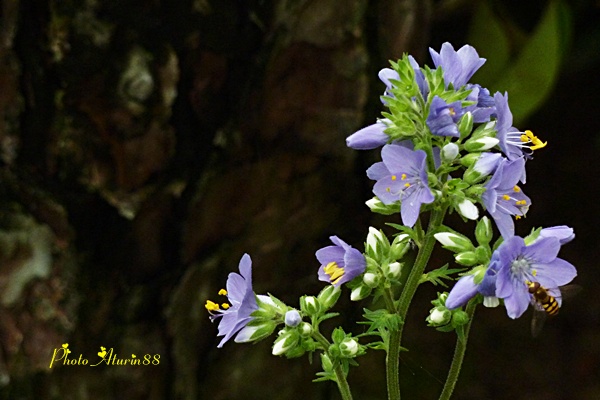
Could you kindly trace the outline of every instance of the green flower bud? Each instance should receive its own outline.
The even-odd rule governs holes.
[[[341,288],[338,286],[330,285],[323,288],[317,297],[317,301],[322,305],[322,311],[326,311],[335,305],[339,298],[341,293]]]
[[[277,322],[270,320],[266,320],[257,322],[257,320],[253,320],[240,331],[235,338],[235,342],[239,343],[243,343],[259,341],[271,335],[277,326]]]
[[[486,246],[478,246],[475,251],[478,262],[478,263],[487,265],[489,262],[491,258],[491,250]]]
[[[326,372],[332,372],[333,370],[333,363],[327,354],[328,353],[321,353],[321,361],[323,369]]]
[[[473,266],[477,264],[478,263],[478,259],[477,255],[475,251],[465,251],[467,252],[463,252],[456,254],[455,253],[455,258],[456,262],[462,265],[469,266]]]
[[[279,332],[279,337],[275,341],[273,345],[272,352],[273,355],[278,356],[283,354],[289,351],[295,347],[299,344],[299,334],[296,329],[284,329]]]
[[[459,309],[455,310],[452,314],[452,326],[457,327],[467,324],[469,320],[469,316],[466,312]]]
[[[316,297],[312,296],[302,296],[300,299],[300,306],[302,313],[309,316],[313,316],[318,315],[322,311],[322,307],[319,301]],[[332,285],[327,287],[333,287]]]
[[[429,315],[426,320],[430,326],[434,326],[435,327],[447,325],[451,321],[452,317],[452,312],[446,308],[440,307],[436,307],[431,309]]]
[[[396,214],[400,212],[400,205],[401,204],[397,203],[386,205],[377,198],[375,197],[370,200],[368,200],[365,204],[370,208],[372,212],[385,215],[392,215]]]
[[[384,273],[387,279],[395,279],[399,278],[403,264],[398,262],[392,262],[394,263],[389,263],[385,269],[384,267]]]
[[[406,253],[410,248],[410,239],[408,234],[402,234],[395,236],[392,242],[390,250],[390,258],[393,260],[400,260]]]
[[[378,275],[377,274],[368,272],[363,275],[363,283],[367,286],[371,288],[374,288],[378,286],[380,280]]]
[[[357,340],[353,338],[345,338],[340,344],[339,346],[340,350],[340,355],[345,358],[351,358],[357,355],[357,354],[359,350],[359,344]]]
[[[389,253],[390,245],[389,241],[382,231],[376,229],[372,227],[369,227],[369,232],[366,241],[366,254],[377,260],[381,259],[381,257]]]
[[[487,150],[492,148],[498,144],[499,140],[495,138],[491,137],[482,137],[475,139],[470,139],[465,142],[464,148],[469,152],[479,152]]]
[[[464,156],[460,158],[460,164],[468,168],[472,166],[479,158],[481,154],[479,153],[470,153]]]
[[[435,239],[445,248],[456,253],[468,251],[472,251],[475,249],[469,238],[463,235],[453,232],[440,232],[435,234],[434,235]]]
[[[313,331],[313,328],[311,324],[307,322],[301,322],[299,326],[298,325],[298,329],[302,337],[307,337],[311,335]]]
[[[460,138],[463,139],[469,136],[470,135],[473,128],[473,116],[471,112],[466,112],[461,118],[458,122],[457,126],[460,133]]]
[[[370,287],[364,284],[362,284],[357,287],[353,289],[352,290],[350,298],[352,301],[356,301],[361,300],[369,296],[372,290]]]

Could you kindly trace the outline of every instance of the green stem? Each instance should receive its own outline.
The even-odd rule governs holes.
[[[341,396],[343,400],[352,400],[352,396],[348,382],[344,373],[342,367],[341,363],[333,358],[329,353],[329,349],[330,343],[319,331],[313,331],[312,336],[322,347],[332,361],[334,366],[334,372],[336,376],[336,380]]]
[[[434,209],[431,214],[428,228],[412,269],[406,282],[401,294],[397,310],[402,322],[397,332],[390,332],[388,353],[386,360],[386,372],[388,395],[388,400],[400,400],[399,371],[399,355],[401,348],[401,341],[404,324],[409,307],[431,255],[436,241],[433,235],[442,224],[446,211],[446,206],[441,209]]]
[[[459,376],[467,345],[468,336],[477,303],[477,299],[473,299],[467,304],[466,311],[469,317],[469,321],[464,328],[464,335],[463,340],[457,339],[456,346],[451,366],[444,386],[439,398],[439,400],[446,400],[450,399]]]

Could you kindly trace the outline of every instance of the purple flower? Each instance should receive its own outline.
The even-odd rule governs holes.
[[[452,84],[454,88],[459,88],[467,83],[476,71],[485,63],[486,59],[479,57],[477,52],[472,46],[466,45],[455,51],[453,47],[449,42],[443,44],[439,54],[430,47],[430,53],[436,68],[441,66],[444,74],[444,81],[446,85]]]
[[[387,143],[390,138],[384,131],[388,127],[383,120],[379,120],[374,124],[370,125],[360,130],[349,136],[346,140],[347,146],[353,149],[360,150],[368,150],[380,147]]]
[[[363,273],[366,267],[366,261],[364,255],[359,251],[355,249],[336,236],[331,236],[330,239],[334,244],[334,246],[329,246],[319,249],[315,254],[318,260],[321,264],[319,271],[319,280],[331,283],[335,286],[339,286],[350,281],[359,275]]]
[[[543,237],[526,246],[523,237],[513,236],[505,241],[496,251],[498,254],[500,267],[498,271],[496,286],[496,297],[503,298],[509,317],[514,318],[520,317],[525,311],[530,303],[536,303],[529,291],[528,284],[537,282],[552,293],[557,293],[558,287],[570,283],[577,274],[575,267],[566,261],[557,257],[561,244],[557,237]]]
[[[478,293],[484,295],[484,305],[490,307],[496,306],[498,303],[495,293],[496,289],[496,281],[497,271],[499,267],[499,259],[495,252],[487,268],[479,267],[475,268],[472,274],[466,275],[459,279],[450,292],[445,302],[446,308],[453,309],[463,306]]]
[[[567,226],[561,225],[563,226],[558,226],[546,228],[541,229],[538,238],[550,237],[554,237],[558,239],[561,245],[569,242],[574,239],[575,235],[573,229]]]
[[[503,94],[496,92],[494,98],[497,118],[496,125],[497,137],[501,149],[509,160],[514,160],[523,156],[530,157],[533,151],[546,146],[547,142],[543,142],[538,138],[529,130],[522,132],[512,126],[513,121],[513,117],[508,104],[508,93]]]
[[[432,134],[439,136],[446,136],[459,137],[460,135],[456,123],[463,114],[463,112],[460,101],[458,101],[448,104],[442,99],[436,95],[432,100],[428,117],[427,118],[426,123]]]
[[[219,294],[227,295],[228,300],[230,304],[224,303],[221,310],[219,305],[208,300],[205,307],[212,313],[210,317],[212,321],[221,318],[218,328],[218,336],[225,336],[217,347],[221,348],[224,344],[235,335],[252,320],[251,313],[258,309],[256,298],[252,288],[252,270],[251,259],[248,254],[244,254],[240,261],[239,266],[240,274],[236,273],[230,273],[226,284],[227,290],[221,290]]]
[[[466,100],[475,102],[475,104],[464,108],[464,112],[471,112],[473,116],[473,121],[476,123],[481,123],[490,121],[491,115],[495,113],[495,104],[494,100],[490,95],[488,89],[483,88],[477,84],[469,84],[465,87],[471,91]]]
[[[415,151],[396,144],[391,144],[383,146],[382,153],[382,162],[374,163],[367,171],[367,176],[371,179],[376,180],[373,190],[374,194],[386,205],[401,201],[401,215],[403,224],[409,227],[414,225],[419,215],[421,204],[434,202],[434,196],[428,185],[426,158],[426,153],[422,150]]]
[[[502,159],[499,164],[494,174],[485,186],[486,190],[482,196],[483,202],[487,210],[493,218],[502,236],[506,238],[514,236],[514,222],[512,219],[513,214],[517,219],[526,214],[531,203],[529,198],[525,195],[517,184],[524,173],[525,160],[522,157],[513,161]]]

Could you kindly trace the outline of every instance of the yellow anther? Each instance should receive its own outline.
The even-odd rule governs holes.
[[[330,277],[330,281],[335,284],[344,274],[345,273],[344,269],[339,267],[336,262],[333,261],[329,263],[324,267],[324,272]]]
[[[519,192],[522,190],[517,186],[516,185],[513,187],[513,191],[515,192]]]
[[[404,172],[401,176],[401,180],[404,180],[408,177],[407,176]]]
[[[532,131],[528,130],[526,130],[521,136],[521,141],[526,143],[527,142],[532,144],[533,145],[529,148],[532,150],[536,150],[545,147],[547,144],[547,142],[542,142],[539,138],[534,135]]]
[[[535,270],[532,270],[532,274],[533,276],[537,276],[537,270],[533,269]]]
[[[230,308],[230,305],[226,303],[222,303],[221,306],[222,308],[226,310],[226,309]]]
[[[448,109],[451,116],[455,116],[456,114],[455,110],[453,110],[455,109],[451,107]]]
[[[518,220],[522,219],[521,218],[521,216],[519,215],[515,215],[515,219]]]
[[[502,196],[503,200],[507,200],[506,201],[510,200],[510,196],[509,196],[506,194],[505,194]]]
[[[391,188],[389,187],[387,187],[386,190],[387,192],[391,192]]]
[[[209,300],[207,300],[205,306],[205,308],[209,311],[216,311],[220,309],[219,305]]]
[[[396,175],[392,175],[391,178],[392,181],[394,181],[398,178],[397,177]]]
[[[519,200],[521,201],[517,201],[516,200],[515,205],[525,205],[527,204],[526,200]]]
[[[410,183],[409,184],[408,182],[404,184],[404,188],[405,187],[407,188],[411,186]]]
[[[218,293],[218,295],[227,295],[227,291],[224,289],[220,289]]]

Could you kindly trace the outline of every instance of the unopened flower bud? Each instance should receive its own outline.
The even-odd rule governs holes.
[[[484,296],[483,304],[485,307],[492,308],[496,307],[500,304],[499,299],[495,296]]]
[[[391,215],[396,214],[400,212],[400,207],[399,203],[395,203],[388,205],[386,205],[380,201],[376,196],[370,200],[368,200],[365,204],[370,208],[372,212],[385,215]]]
[[[427,322],[432,326],[442,326],[448,324],[452,318],[452,313],[447,309],[441,309],[437,307],[430,310],[430,314],[427,319]]]
[[[460,137],[463,139],[467,137],[471,132],[473,127],[473,116],[471,112],[466,112],[461,118],[458,122],[457,125],[458,129],[460,133]]]
[[[301,311],[305,314],[309,316],[313,316],[319,314],[322,308],[319,302],[316,297],[312,296],[304,296],[300,298],[300,305]],[[328,287],[333,287],[332,285]]]
[[[298,344],[299,336],[296,330],[284,330],[275,341],[272,350],[272,354],[278,356],[283,354],[295,347]]]
[[[363,283],[367,286],[371,288],[374,288],[378,286],[379,282],[379,277],[377,274],[371,273],[365,273],[363,277]]]
[[[478,209],[473,202],[468,199],[464,199],[462,202],[457,205],[457,208],[460,214],[464,217],[471,220],[476,220],[479,216],[479,211]]]
[[[353,338],[345,338],[339,345],[341,356],[345,358],[351,358],[355,356],[358,352],[359,348],[359,345],[357,340]]]
[[[369,286],[362,284],[357,287],[353,289],[352,290],[350,297],[351,300],[354,301],[362,300],[363,299],[370,295],[372,289]]]
[[[453,143],[448,143],[442,148],[441,152],[441,156],[442,160],[446,162],[450,162],[454,160],[458,156],[459,150],[459,148],[457,144]]]
[[[311,324],[307,322],[301,322],[299,326],[299,329],[300,333],[303,337],[307,337],[311,335],[313,331],[313,328]]]
[[[369,227],[369,232],[367,236],[366,243],[366,250],[369,256],[378,259],[383,255],[388,253],[389,251],[390,244],[387,238],[380,229],[378,230],[372,227]]]
[[[390,252],[390,257],[394,260],[398,260],[402,258],[410,248],[410,239],[408,234],[400,234],[395,237],[391,245]]]
[[[330,285],[323,288],[317,297],[317,301],[321,306],[323,311],[327,310],[334,306],[338,300],[340,296],[341,292],[341,287],[332,285]]]
[[[401,272],[402,264],[398,262],[393,262],[387,265],[387,269],[385,270],[385,274],[388,279],[395,279],[399,278]]]
[[[297,310],[293,309],[288,311],[287,311],[284,318],[285,324],[286,326],[291,327],[295,327],[299,325],[302,320],[302,318]]]
[[[467,313],[465,311],[459,310],[455,310],[452,314],[452,326],[456,327],[464,325],[469,322],[469,317]]]
[[[477,264],[478,263],[478,259],[477,255],[475,251],[467,251],[456,254],[455,257],[456,262],[462,265],[469,266],[473,266]]]
[[[493,236],[493,230],[492,226],[491,221],[486,215],[476,224],[475,235],[476,239],[479,244],[482,245],[488,244],[491,240]]]
[[[498,144],[499,140],[495,138],[489,137],[479,137],[481,138],[467,140],[464,146],[467,151],[472,152],[484,151],[492,148]]]
[[[234,340],[237,343],[244,343],[258,341],[263,339],[271,335],[277,326],[275,322],[271,320],[266,320],[258,324],[252,320],[252,324],[246,325],[236,336]]]
[[[461,252],[474,250],[474,247],[469,238],[463,235],[457,233],[451,232],[440,232],[435,234],[434,235],[435,239],[442,244],[443,247],[456,253]]]

